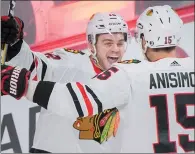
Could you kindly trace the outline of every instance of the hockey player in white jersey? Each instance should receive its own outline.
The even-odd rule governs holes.
[[[32,52],[27,44],[23,39],[23,23],[19,18],[15,17],[15,21],[6,16],[3,16],[1,21],[2,25],[2,32],[1,39],[2,43],[15,44],[11,46],[9,46],[7,56],[7,64],[14,66],[18,66],[26,68],[31,71],[31,79],[39,81],[39,80],[60,82],[61,83],[73,81],[82,81],[87,80],[103,70],[108,69],[112,63],[120,61],[127,47],[129,41],[128,26],[127,24],[120,15],[113,13],[98,13],[93,15],[88,23],[86,35],[89,47],[89,53],[84,53],[83,51],[79,51],[67,49],[57,49],[52,53],[46,55],[36,52]],[[83,140],[79,140],[78,134],[79,132],[66,122],[67,120],[52,113],[42,108],[38,121],[34,139],[33,147],[30,152],[93,152],[94,149],[97,152],[101,152],[106,150],[106,152],[112,152],[117,149],[109,148],[106,144],[102,145],[92,142],[91,144]],[[70,143],[80,142],[81,147],[80,147]],[[18,39],[17,43],[14,42]],[[85,148],[89,146],[91,148]]]
[[[93,126],[97,126],[99,130],[94,132],[93,137],[98,134],[100,142],[109,138],[110,134],[114,134],[117,128],[118,123],[116,107],[122,111],[123,109],[126,113],[125,119],[126,127],[122,128],[123,140],[121,146],[121,152],[156,153],[183,153],[195,151],[194,131],[195,125],[195,115],[194,111],[195,101],[195,95],[194,91],[195,85],[195,81],[194,62],[189,58],[176,58],[176,53],[175,48],[178,44],[181,37],[179,33],[183,23],[179,16],[174,12],[170,6],[157,6],[150,7],[143,12],[138,19],[136,24],[137,30],[137,38],[143,50],[146,60],[136,64],[115,64],[110,68],[86,83],[74,82],[64,84],[40,81],[40,82],[24,80],[21,76],[29,73],[24,69],[20,70],[18,81],[20,81],[25,85],[30,84],[24,88],[15,88],[17,95],[10,93],[10,82],[11,76],[18,68],[3,66],[2,71],[2,84],[4,88],[1,91],[5,94],[9,94],[16,98],[24,96],[36,103],[55,113],[68,118],[73,118],[77,117],[78,112],[83,114],[83,118],[78,119],[75,124],[78,129],[85,132],[85,128],[81,125],[86,117],[91,125],[86,129],[93,130]],[[101,121],[97,121],[98,115],[102,114],[98,108],[109,109],[102,113],[111,113]],[[82,131],[80,138],[90,135]],[[93,116],[89,116],[89,111],[97,115]],[[79,91],[78,85],[83,88],[83,92]],[[40,99],[40,94],[45,99]],[[88,111],[84,108],[87,106]],[[47,88],[47,91],[42,90]]]

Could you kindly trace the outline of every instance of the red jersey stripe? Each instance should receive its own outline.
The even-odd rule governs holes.
[[[88,116],[94,115],[93,114],[93,109],[92,104],[87,95],[83,86],[78,82],[76,82],[76,84],[80,91],[82,95],[86,105],[88,112]]]

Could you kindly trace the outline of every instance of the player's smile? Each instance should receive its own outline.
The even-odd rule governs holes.
[[[113,56],[108,56],[107,59],[110,64],[112,64],[118,61],[119,59],[119,57]]]

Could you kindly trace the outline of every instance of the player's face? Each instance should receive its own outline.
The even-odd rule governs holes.
[[[120,33],[113,33],[111,34],[103,34],[99,35],[96,46],[96,49],[97,55],[96,55],[100,65],[103,69],[107,69],[110,68],[111,65],[116,62],[121,61],[123,55],[124,55],[126,48],[126,43],[125,41],[124,34]]]

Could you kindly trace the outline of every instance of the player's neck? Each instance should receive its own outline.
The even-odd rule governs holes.
[[[157,61],[157,60],[165,58],[176,58],[176,51],[174,50],[169,52],[161,51],[158,52],[152,51],[147,52],[147,56],[151,62]]]

